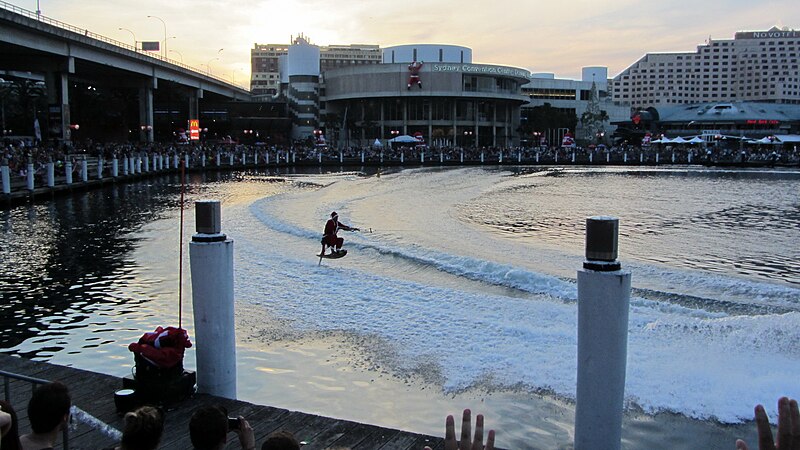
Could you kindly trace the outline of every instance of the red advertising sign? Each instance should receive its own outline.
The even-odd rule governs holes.
[[[190,140],[199,140],[200,136],[200,132],[199,121],[198,119],[189,119]]]

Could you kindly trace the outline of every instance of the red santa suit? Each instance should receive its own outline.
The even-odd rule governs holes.
[[[422,84],[419,75],[419,73],[423,64],[422,62],[414,61],[408,66],[408,70],[410,74],[407,86],[408,90],[415,82],[422,89]]]
[[[343,245],[344,239],[337,237],[338,230],[340,229],[348,231],[357,231],[359,228],[354,228],[338,222],[338,213],[333,212],[330,219],[326,222],[322,243],[328,246],[335,248],[336,251],[340,250]]]

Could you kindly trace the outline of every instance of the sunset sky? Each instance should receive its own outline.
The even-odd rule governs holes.
[[[800,3],[796,0],[672,0],[663,2],[580,0],[543,1],[537,0],[480,1],[476,0],[437,0],[415,1],[376,0],[351,2],[320,0],[39,0],[41,15],[130,44],[135,40],[164,41],[164,26],[160,20],[146,16],[158,16],[166,23],[168,57],[241,84],[249,79],[250,67],[249,52],[255,43],[288,43],[291,37],[302,33],[317,45],[342,44],[377,44],[382,47],[410,43],[440,43],[461,45],[473,48],[473,62],[516,66],[535,72],[551,72],[562,78],[580,78],[581,66],[607,66],[612,77],[648,52],[691,51],[708,39],[731,39],[736,31],[769,29],[774,26],[800,29]],[[32,11],[37,9],[37,0],[10,0],[11,4]]]

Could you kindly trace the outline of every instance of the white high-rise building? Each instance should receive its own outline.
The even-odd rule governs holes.
[[[669,104],[690,104],[720,101],[751,101],[800,104],[800,71],[797,66],[800,55],[800,31],[774,28],[767,31],[736,32],[734,39],[710,40],[705,44],[698,46],[696,52],[676,53],[648,53],[613,79],[611,88],[613,101],[622,103],[638,108]]]

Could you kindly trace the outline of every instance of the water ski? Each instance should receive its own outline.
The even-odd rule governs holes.
[[[321,258],[336,259],[344,257],[347,253],[347,250],[342,249],[339,253],[334,252],[327,254],[318,254],[317,256]]]

